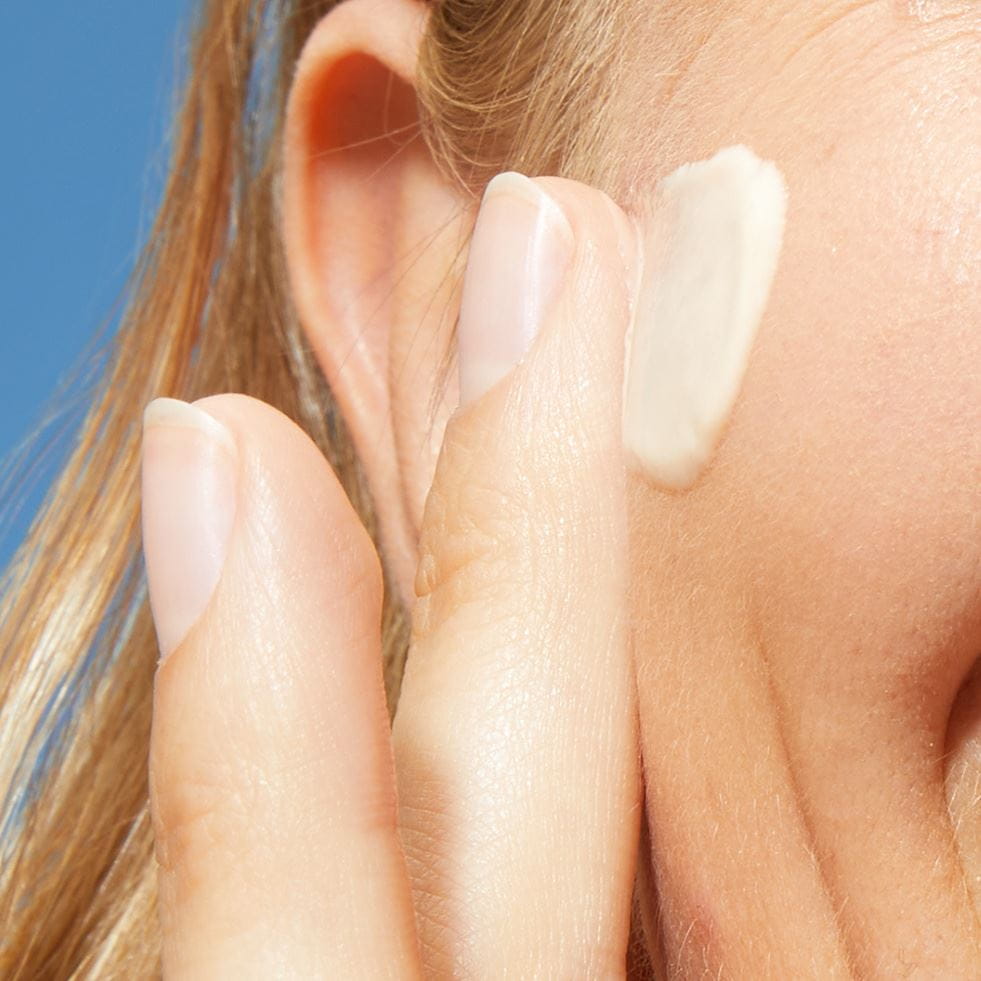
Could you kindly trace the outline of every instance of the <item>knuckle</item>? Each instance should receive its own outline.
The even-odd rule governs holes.
[[[436,506],[422,537],[416,591],[420,598],[448,588],[480,586],[495,581],[513,557],[516,540],[520,540],[522,529],[527,527],[527,518],[507,495],[490,488],[473,486],[462,489],[451,502],[437,493]]]
[[[151,761],[151,796],[156,858],[162,872],[180,880],[183,889],[193,889],[204,874],[212,875],[216,869],[231,870],[239,867],[241,842],[248,835],[252,817],[256,810],[250,783],[237,774],[235,780],[219,766],[211,766],[200,772],[185,773],[173,766],[161,766],[159,761]]]
[[[467,623],[478,628],[488,617],[527,612],[532,602],[560,592],[564,582],[575,576],[576,561],[593,544],[601,544],[610,524],[617,478],[608,445],[587,425],[567,422],[549,430],[550,438],[502,424],[499,406],[484,414],[477,412],[448,426],[434,480],[427,499],[419,542],[413,617],[413,640],[424,639],[453,613],[468,610]],[[609,475],[608,487],[601,483]]]
[[[506,582],[512,584],[527,566],[530,554],[529,543],[540,523],[532,519],[531,487],[536,489],[534,511],[541,512],[546,500],[538,484],[516,466],[507,473],[488,474],[490,468],[471,451],[450,446],[428,498],[421,537],[415,591],[419,599],[451,596],[458,603],[487,596]]]

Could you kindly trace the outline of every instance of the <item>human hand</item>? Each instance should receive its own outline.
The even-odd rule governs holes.
[[[625,610],[627,548],[619,400],[634,237],[624,216],[602,194],[564,181],[544,180],[570,224],[551,206],[552,235],[536,218],[532,199],[508,198],[486,222],[479,283],[472,262],[460,329],[464,398],[469,401],[450,422],[421,529],[411,648],[392,734],[383,694],[379,632],[381,576],[373,545],[317,447],[283,416],[251,398],[223,394],[195,404],[159,402],[148,412],[145,441],[144,524],[151,595],[163,656],[156,682],[151,769],[167,977],[530,976],[617,976],[624,970],[641,803],[634,689]],[[541,275],[526,291],[507,279],[516,276],[512,223],[521,226]],[[522,353],[539,312],[544,323],[526,358],[504,380],[499,377]]]
[[[734,538],[765,502],[775,515],[793,499],[793,460],[770,461],[742,428],[731,436],[710,479],[689,496],[660,495],[624,468],[620,423],[623,341],[635,278],[632,225],[604,196],[569,181],[541,180],[569,220],[574,257],[551,302],[518,304],[514,285],[486,270],[464,297],[460,329],[464,405],[449,424],[420,534],[412,645],[391,738],[382,692],[378,630],[381,574],[369,540],[320,453],[289,421],[255,400],[226,395],[150,411],[147,430],[146,535],[152,598],[165,659],[158,672],[151,767],[167,971],[170,976],[623,976],[641,806],[638,746],[642,746],[651,843],[643,843],[640,892],[651,955],[677,976],[828,977],[971,977],[979,940],[967,878],[976,818],[963,794],[947,808],[937,741],[975,649],[968,627],[934,649],[931,637],[896,654],[865,643],[860,657],[815,659],[802,642],[773,650],[715,619],[724,600],[748,616],[742,585],[757,583],[763,558],[819,563],[758,535],[737,555],[697,547],[696,535],[730,519]],[[525,346],[494,331],[543,310],[543,326],[519,365],[506,374]],[[746,383],[750,413],[767,411],[778,376],[763,369]],[[551,270],[561,267],[539,230],[527,236]],[[755,357],[780,365],[772,332]],[[743,476],[772,463],[775,475],[757,484]],[[517,248],[503,236],[492,253],[514,259]],[[719,579],[711,605],[703,592]]]

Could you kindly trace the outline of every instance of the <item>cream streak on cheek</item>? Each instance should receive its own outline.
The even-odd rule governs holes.
[[[676,491],[691,486],[712,456],[739,391],[753,342],[766,306],[781,247],[786,209],[786,186],[776,165],[762,161],[743,145],[720,150],[712,159],[683,165],[658,183],[652,208],[641,222],[642,271],[633,322],[626,338],[623,439],[633,463],[659,484]]]

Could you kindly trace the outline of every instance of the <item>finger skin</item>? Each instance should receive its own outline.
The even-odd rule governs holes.
[[[161,664],[156,681],[151,753],[151,789],[158,859],[165,973],[168,978],[414,977],[419,975],[410,890],[398,838],[389,728],[381,678],[379,634],[381,579],[375,550],[327,463],[311,441],[281,413],[245,396],[224,395],[196,403],[233,432],[240,460],[237,512],[228,556],[212,603],[183,643]]]
[[[424,966],[432,977],[618,977],[624,974],[640,807],[634,690],[624,618],[626,531],[620,439],[620,401],[624,332],[629,314],[632,234],[624,218],[600,192],[549,178],[540,182],[563,206],[578,237],[572,288],[551,314],[517,371],[450,420],[425,514],[411,648],[394,728],[402,833],[413,881]]]

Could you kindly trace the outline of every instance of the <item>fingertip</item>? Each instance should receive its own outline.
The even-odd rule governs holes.
[[[204,975],[241,976],[242,967],[260,973],[280,956],[298,977],[310,975],[302,956],[311,951],[317,964],[338,964],[364,950],[381,964],[411,957],[411,910],[396,835],[395,795],[380,646],[382,584],[380,564],[371,540],[324,455],[299,427],[279,411],[244,395],[220,395],[203,399],[186,409],[209,415],[233,436],[241,461],[238,517],[218,588],[203,617],[156,673],[150,769],[167,967]],[[282,949],[290,936],[304,939],[296,950]],[[397,930],[387,910],[400,910]]]
[[[225,393],[201,398],[192,404],[212,416],[233,433],[243,460],[244,495],[250,503],[253,520],[261,525],[277,520],[275,512],[267,509],[271,494],[291,503],[298,528],[294,538],[322,539],[328,531],[337,582],[358,582],[375,584],[380,595],[382,580],[380,560],[371,537],[324,453],[300,425],[280,410],[254,397],[237,393]],[[287,546],[284,540],[277,545],[277,532],[267,527],[261,548],[282,553]],[[297,509],[307,497],[303,512]]]
[[[638,223],[605,191],[587,184],[566,178],[550,177],[539,177],[534,180],[562,209],[581,248],[583,243],[591,243],[601,258],[605,258],[613,268],[624,266],[632,273],[637,257],[640,239]]]

